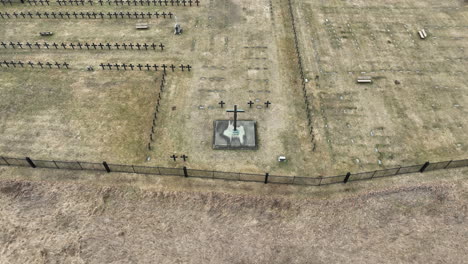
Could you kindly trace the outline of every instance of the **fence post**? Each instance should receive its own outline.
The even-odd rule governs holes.
[[[423,173],[427,167],[428,167],[430,163],[428,162],[426,162],[421,168],[419,171],[421,173]]]
[[[345,177],[343,183],[347,184],[346,183],[348,182],[349,178],[351,175],[351,174],[352,173],[348,172]]]
[[[267,173],[266,172],[265,177],[264,183],[267,184],[268,182],[269,173]]]
[[[108,173],[112,172],[111,171],[106,161],[105,162],[104,160],[103,165]]]
[[[32,168],[36,168],[36,166],[33,162],[29,157],[26,157],[26,160]]]
[[[187,168],[186,166],[183,167],[184,177],[188,177],[188,173]]]

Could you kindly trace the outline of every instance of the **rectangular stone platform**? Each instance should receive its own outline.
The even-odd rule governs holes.
[[[256,139],[256,121],[248,120],[237,120],[237,131],[234,131],[234,127],[233,120],[214,120],[213,137],[213,149],[257,149]]]

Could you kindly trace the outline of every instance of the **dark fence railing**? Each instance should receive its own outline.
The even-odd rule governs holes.
[[[317,186],[344,183],[363,180],[369,180],[375,178],[387,177],[405,174],[415,173],[464,167],[468,167],[468,159],[437,162],[427,162],[423,164],[372,171],[367,172],[351,173],[336,176],[318,177],[288,176],[269,175],[269,173],[261,174],[254,174],[244,173],[189,169],[187,167],[177,168],[156,167],[114,164],[110,164],[105,162],[99,163],[72,161],[38,160],[34,160],[28,157],[22,158],[18,158],[4,157],[0,156],[0,166],[7,166],[73,170],[86,170],[108,172],[128,173],[170,176],[175,176],[216,179],[236,181],[253,182]]]

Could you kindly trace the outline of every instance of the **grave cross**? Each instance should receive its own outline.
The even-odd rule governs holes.
[[[122,45],[126,51],[127,46],[126,42],[125,44],[124,42]]]
[[[115,48],[119,50],[120,45],[117,43],[114,44],[114,46],[117,47]]]
[[[134,45],[133,45],[131,42],[128,46],[133,50]]]
[[[17,44],[22,50],[22,43],[18,42]]]
[[[112,66],[109,62],[106,66],[110,69],[108,70],[111,70]]]
[[[75,44],[71,43],[70,42],[69,46],[72,47],[73,51],[75,47]]]
[[[70,65],[66,62],[64,62],[63,65],[65,68],[69,69],[68,66]]]
[[[188,159],[188,156],[186,156],[185,154],[180,157],[184,160],[185,163],[186,159]]]
[[[128,66],[124,63],[123,62],[122,66],[125,71],[126,71],[126,67]]]
[[[141,72],[141,68],[144,67],[140,64],[137,65],[137,66]]]
[[[109,43],[106,44],[106,45],[110,51],[112,45]]]
[[[220,101],[218,104],[222,105],[221,106],[222,109],[225,103],[224,101]]]
[[[149,64],[147,64],[144,66],[148,69],[146,70],[149,71],[151,67]]]
[[[55,42],[51,45],[54,46],[57,50],[58,48],[58,44],[56,44]]]
[[[272,102],[267,101],[266,103],[265,101],[266,108],[268,108],[271,103]]]
[[[138,49],[139,51],[141,46],[139,43],[138,43],[137,42],[136,46]]]
[[[195,2],[197,5],[198,7],[200,2],[198,1],[200,0],[195,0]]]
[[[251,109],[253,104],[254,104],[251,100],[246,104],[249,104],[249,106]]]
[[[41,69],[43,68],[43,63],[39,62],[36,64],[38,65],[42,68]]]
[[[81,50],[83,45],[79,42],[78,41],[77,45],[80,49]]]
[[[234,105],[234,110],[227,110],[225,111],[229,113],[232,112],[234,113],[234,131],[237,131],[237,113],[242,113],[246,111],[239,109],[237,109],[237,105]]]
[[[168,14],[170,19],[171,17],[172,19],[173,14],[170,12]]]
[[[33,67],[34,63],[30,61],[28,63],[32,69],[33,68],[35,67]]]
[[[155,64],[154,63],[153,68],[156,70],[154,71],[158,71],[158,68],[159,66]]]
[[[102,63],[98,66],[101,66],[104,71],[106,69],[104,67],[106,66]]]
[[[182,73],[184,71],[185,67],[182,63],[179,67],[180,69],[181,67]]]
[[[116,63],[114,66],[115,67],[116,67],[119,72],[119,69],[120,65]]]
[[[172,70],[173,73],[174,71],[176,67],[175,67],[172,63],[170,67]]]
[[[148,46],[145,42],[143,46],[145,49],[146,51],[148,48]]]
[[[175,161],[176,161],[177,157],[176,155],[171,155],[173,156],[169,156]]]
[[[21,61],[19,61],[18,64],[23,68],[24,63]],[[41,68],[42,68],[42,67],[41,66]]]
[[[40,45],[41,46],[37,41],[34,45],[39,49],[40,49]]]
[[[67,44],[63,43],[60,45],[65,49],[66,49],[66,45]]]
[[[52,66],[53,65],[49,62],[47,62],[46,64],[50,69]]]
[[[10,43],[9,45],[12,46],[13,49],[15,49],[15,44],[11,42]]]
[[[186,66],[186,67],[190,73],[190,69],[193,68],[189,65]]]
[[[46,41],[43,45],[48,49],[49,49],[49,45]]]
[[[159,46],[161,49],[161,51],[163,51],[165,46],[164,46],[161,42]]]
[[[133,64],[129,64],[129,66],[133,72],[134,69],[134,65]]]
[[[6,46],[7,44],[3,42],[1,42],[1,44],[4,48],[8,48]]]
[[[55,64],[57,67],[58,68],[60,69],[60,65],[57,61]]]
[[[166,70],[167,67],[164,63],[161,67],[162,67],[165,74]]]
[[[154,51],[156,47],[155,43],[153,43],[150,45],[153,49]]]
[[[103,49],[104,45],[101,43],[100,42],[98,46],[102,49]]]

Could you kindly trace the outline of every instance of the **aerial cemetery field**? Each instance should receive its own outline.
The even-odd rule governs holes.
[[[1,13],[8,12],[11,17],[0,18],[0,40],[7,45],[0,47],[0,155],[15,157],[29,156],[36,159],[75,160],[151,166],[179,167],[186,166],[192,169],[259,173],[270,172],[275,175],[326,176],[344,173],[373,170],[438,161],[466,158],[468,149],[467,84],[468,12],[459,1],[391,1],[391,8],[386,1],[290,1],[266,0],[212,0],[184,6],[145,5],[109,4],[60,5],[53,1],[49,5],[9,4],[1,5]],[[227,113],[236,105],[245,112],[238,113],[238,119],[256,121],[256,147],[252,149],[213,149],[214,120],[233,120],[233,113]],[[371,76],[372,84],[357,84],[358,76]],[[104,17],[80,15],[80,12],[102,12]],[[21,12],[42,14],[15,18],[12,14]],[[148,23],[148,30],[136,30],[136,23]],[[427,39],[420,39],[417,32],[424,28],[428,35]],[[174,35],[175,23],[182,25],[182,34]],[[126,15],[127,12],[152,13],[151,18],[147,15]],[[278,162],[278,156],[286,156],[287,162]],[[40,36],[39,32],[50,32],[53,36]],[[63,13],[53,18],[50,12]]]

